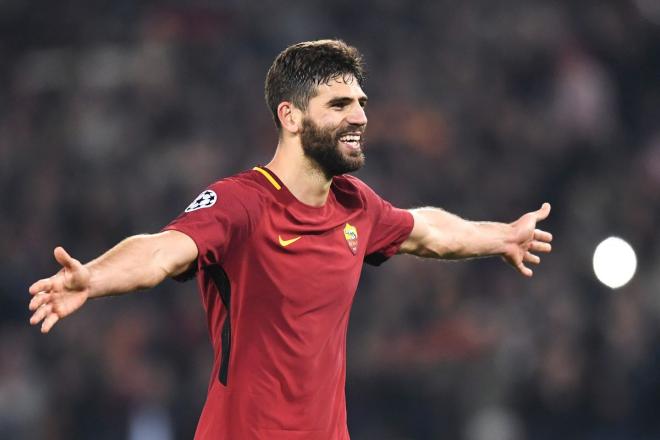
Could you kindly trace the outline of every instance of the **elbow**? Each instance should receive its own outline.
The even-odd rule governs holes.
[[[166,257],[165,252],[161,249],[155,249],[152,258],[153,266],[152,271],[153,277],[151,281],[155,286],[161,282],[166,278],[177,275],[178,272],[180,272]]]
[[[139,281],[136,286],[135,285],[136,290],[147,290],[157,286],[159,284],[167,277],[167,274],[160,268],[156,265],[152,265],[152,267],[150,267],[146,276],[142,275],[143,276],[136,277]]]
[[[192,268],[193,261],[189,261],[188,259],[182,260],[177,260],[173,258],[173,253],[160,248],[155,250],[152,257],[153,266],[152,274],[154,275],[154,285],[158,284],[167,278],[179,276]]]
[[[455,259],[461,258],[461,253],[459,250],[455,249],[445,246],[437,244],[426,249],[423,256],[431,258],[450,260]]]
[[[453,236],[445,234],[437,233],[432,236],[428,243],[426,243],[421,251],[422,256],[431,258],[451,260],[454,259],[464,258],[466,251],[464,243]]]
[[[135,288],[141,290],[151,289],[159,284],[170,275],[170,271],[165,253],[161,248],[161,244],[156,235],[145,235],[137,235],[132,238],[142,250],[141,254],[142,258],[137,257],[133,270],[137,271],[134,279],[139,280]]]

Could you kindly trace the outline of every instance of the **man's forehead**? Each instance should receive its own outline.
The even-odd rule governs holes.
[[[353,75],[340,75],[318,85],[317,88],[316,98],[320,97],[324,98],[340,96],[353,97],[361,98],[366,96],[359,83]]]

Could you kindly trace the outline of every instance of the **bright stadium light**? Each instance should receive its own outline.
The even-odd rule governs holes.
[[[636,254],[631,245],[622,239],[617,237],[609,237],[603,241],[596,247],[593,258],[593,265],[594,271],[598,280],[612,289],[616,289],[623,286],[630,281],[636,271],[637,263]]]

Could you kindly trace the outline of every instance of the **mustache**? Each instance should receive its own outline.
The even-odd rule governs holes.
[[[358,133],[362,136],[364,135],[366,128],[364,125],[349,124],[345,127],[343,127],[339,129],[335,132],[335,136],[338,138],[347,134],[354,133]]]

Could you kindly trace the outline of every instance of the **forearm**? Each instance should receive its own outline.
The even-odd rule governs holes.
[[[412,211],[416,221],[425,222],[428,231],[419,242],[415,254],[426,257],[448,259],[459,259],[490,256],[503,254],[511,243],[513,232],[511,225],[506,223],[468,221],[448,212],[438,208],[420,208]]]
[[[196,259],[198,251],[194,240],[184,233],[172,230],[150,235],[138,235],[126,239],[98,258],[84,265],[67,253],[64,248],[58,246],[54,250],[54,257],[62,268],[51,277],[40,279],[29,287],[29,292],[33,297],[28,308],[34,312],[30,320],[31,324],[35,325],[43,321],[41,331],[47,333],[58,321],[79,309],[90,298],[119,294],[155,286],[168,276],[174,276],[186,271]]]
[[[153,235],[135,235],[124,240],[99,257],[85,265],[90,271],[90,298],[119,294],[153,287],[160,283],[171,273],[169,269],[158,264],[161,250]]]

